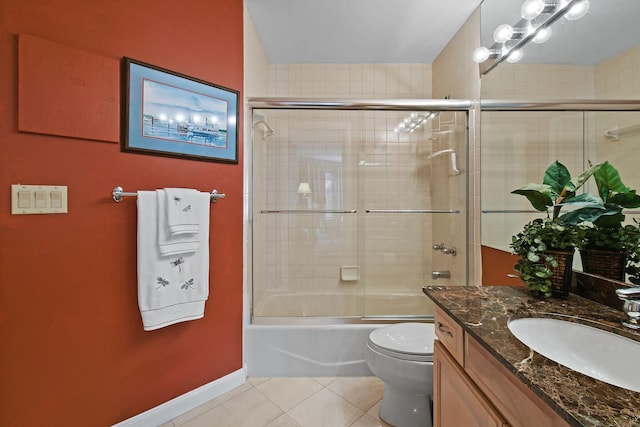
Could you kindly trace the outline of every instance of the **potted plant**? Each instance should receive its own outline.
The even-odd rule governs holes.
[[[594,175],[599,195],[603,202],[604,210],[593,222],[586,222],[582,225],[585,231],[586,243],[580,251],[584,271],[617,280],[624,281],[627,264],[634,261],[631,256],[638,257],[637,252],[640,246],[640,230],[638,223],[623,225],[626,216],[621,212],[625,208],[635,208],[640,207],[640,195],[622,183],[618,170],[608,162],[603,162]]]
[[[595,221],[605,211],[602,199],[588,193],[576,194],[577,190],[600,168],[601,164],[592,166],[573,179],[567,168],[556,160],[546,169],[542,184],[531,183],[511,192],[525,196],[536,210],[547,212],[547,217],[534,220],[526,224],[522,232],[512,237],[511,247],[514,253],[521,257],[514,267],[520,278],[529,287],[531,294],[543,297],[567,297],[571,281],[573,255],[576,248],[580,248],[584,243],[585,229],[577,224],[587,221]],[[576,208],[561,215],[562,206],[571,206]],[[553,209],[549,216],[549,208]]]
[[[520,278],[528,287],[532,295],[548,298],[553,295],[560,297],[566,296],[571,282],[573,257],[575,248],[580,246],[584,239],[584,230],[575,224],[563,225],[549,218],[539,218],[525,224],[523,231],[512,237],[511,248],[520,258],[514,268]]]
[[[627,256],[626,272],[628,275],[628,281],[635,285],[640,285],[640,245],[639,243]],[[634,225],[636,228],[636,230],[640,230],[640,222],[636,219],[634,219]]]

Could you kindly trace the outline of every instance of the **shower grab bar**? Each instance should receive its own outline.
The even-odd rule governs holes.
[[[369,213],[449,213],[458,214],[462,212],[459,210],[442,210],[420,209],[411,210],[413,209],[406,210],[386,209],[371,209],[364,212]]]
[[[120,202],[123,197],[137,197],[139,193],[135,192],[125,192],[122,187],[115,187],[112,191],[112,197],[115,202]],[[217,199],[226,197],[226,194],[222,193],[218,193],[215,189],[210,192],[211,203],[217,202]]]
[[[631,125],[619,128],[618,127],[605,131],[604,135],[614,141],[618,141],[622,136],[636,133],[640,131],[640,124]]]
[[[261,210],[260,213],[263,214],[269,214],[273,213],[278,214],[285,214],[306,213],[327,213],[346,214],[357,213],[357,210]]]
[[[496,213],[540,213],[540,211],[534,210],[481,210],[481,213],[485,213],[489,214]]]

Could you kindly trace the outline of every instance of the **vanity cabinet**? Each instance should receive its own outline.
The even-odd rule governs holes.
[[[501,426],[530,427],[534,426],[557,427],[570,426],[564,420],[473,338],[456,322],[437,306],[435,313],[435,329],[438,339],[434,347],[434,427],[477,426]]]
[[[441,343],[436,341],[434,348],[434,426],[503,427],[509,426],[504,419],[447,351]]]

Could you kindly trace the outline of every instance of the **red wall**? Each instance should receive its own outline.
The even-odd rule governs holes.
[[[500,285],[515,286],[524,286],[523,282],[517,277],[510,277],[509,275],[517,274],[513,267],[517,264],[518,256],[504,251],[483,245],[481,248],[482,262],[482,284],[486,286]]]
[[[17,33],[23,33],[116,60],[126,56],[241,91],[243,80],[242,0],[55,0],[0,0],[0,426],[104,426],[119,422],[242,368],[242,163],[234,165],[121,153],[118,144],[17,132]],[[137,304],[136,277],[136,200],[129,197],[119,204],[112,201],[110,192],[117,185],[129,191],[167,187],[190,187],[208,191],[215,188],[228,196],[211,207],[210,292],[204,318],[144,333]],[[10,183],[68,185],[69,213],[56,215],[10,215]],[[238,127],[242,160],[242,120]]]

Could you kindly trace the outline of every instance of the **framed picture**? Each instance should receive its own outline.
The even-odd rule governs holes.
[[[237,124],[239,115],[238,104],[239,92],[125,57],[123,61],[123,106],[122,151],[209,161],[231,163],[238,163],[238,139]]]

